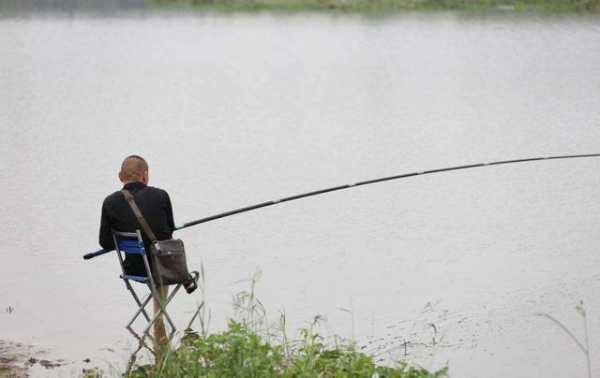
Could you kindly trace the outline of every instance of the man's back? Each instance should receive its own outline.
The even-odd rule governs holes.
[[[131,192],[144,217],[159,240],[170,239],[175,227],[170,199],[166,191],[154,187],[148,186],[141,182],[129,182],[123,187]],[[114,243],[112,237],[111,230],[126,232],[134,232],[141,228],[131,208],[120,190],[105,198],[102,208],[102,213],[99,240],[101,246],[108,250],[114,249]],[[141,256],[132,255],[126,257],[125,268],[127,273],[135,275],[145,275],[145,270]],[[142,232],[147,251],[149,251],[149,238]]]

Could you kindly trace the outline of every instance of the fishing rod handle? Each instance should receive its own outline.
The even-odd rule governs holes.
[[[110,251],[103,249],[100,250],[86,254],[83,257],[84,260],[87,260],[110,252]]]

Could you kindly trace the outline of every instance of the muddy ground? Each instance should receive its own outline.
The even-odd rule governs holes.
[[[21,378],[29,376],[28,371],[34,367],[46,369],[53,369],[64,365],[64,360],[53,360],[43,359],[44,351],[21,343],[12,342],[0,340],[0,378]]]

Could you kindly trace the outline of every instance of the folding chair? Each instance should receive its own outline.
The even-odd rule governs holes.
[[[129,290],[138,306],[138,308],[131,320],[127,323],[126,328],[139,342],[138,352],[143,346],[155,354],[157,353],[145,343],[145,339],[147,338],[154,342],[154,338],[150,333],[152,327],[162,314],[166,319],[171,331],[168,334],[168,341],[171,342],[177,330],[171,318],[166,310],[167,306],[182,286],[182,284],[177,284],[170,294],[165,300],[161,301],[158,291],[158,288],[151,273],[148,257],[144,245],[140,230],[136,230],[136,233],[120,232],[113,230],[112,233],[116,251],[122,271],[120,277],[124,282],[127,290]],[[142,257],[146,273],[145,276],[127,275],[124,268],[124,255],[140,255]],[[131,285],[131,281],[146,285],[150,292],[141,300],[136,292]],[[135,321],[141,314],[148,323],[141,335],[136,332],[132,326]],[[146,307],[151,299],[155,299],[160,305],[160,309],[152,318],[146,310]],[[196,283],[199,276],[198,271],[193,271],[192,274]],[[193,321],[200,309],[199,307],[191,320]]]

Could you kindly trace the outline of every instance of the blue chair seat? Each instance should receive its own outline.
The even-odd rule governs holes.
[[[119,276],[123,279],[126,279],[135,281],[141,283],[148,283],[149,281],[148,277],[146,276],[125,275],[124,275]]]
[[[142,242],[135,239],[119,239],[118,242],[118,246],[120,250],[128,254],[136,254],[143,255],[145,254],[145,250],[144,246]]]

